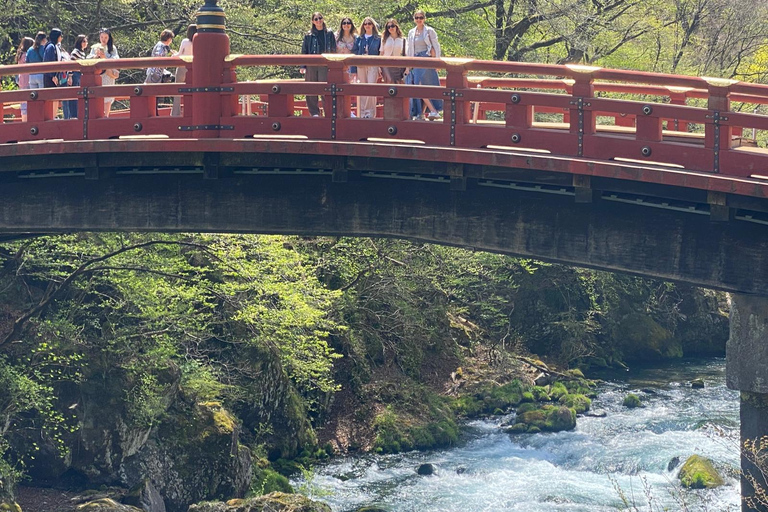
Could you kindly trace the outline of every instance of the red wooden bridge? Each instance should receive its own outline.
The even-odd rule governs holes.
[[[721,79],[585,67],[447,58],[443,59],[286,55],[282,56],[230,55],[222,10],[209,0],[199,13],[194,58],[128,59],[2,66],[0,76],[70,70],[82,73],[81,87],[0,92],[5,112],[14,112],[20,102],[27,102],[27,121],[7,116],[0,127],[0,235],[87,230],[209,231],[405,237],[680,281],[734,292],[743,313],[735,318],[728,353],[728,385],[742,391],[742,438],[756,438],[768,431],[768,407],[754,404],[768,402],[768,357],[763,331],[754,327],[768,318],[768,271],[768,150],[758,147],[768,126],[768,116],[757,113],[768,100],[768,86]],[[444,77],[440,86],[345,83],[345,70],[352,65],[438,68]],[[100,85],[103,70],[186,66],[188,84]],[[296,69],[300,65],[328,67],[328,82],[312,83],[295,80],[237,80],[253,67]],[[444,118],[430,122],[410,120],[409,98],[444,99]],[[362,119],[352,116],[357,96],[379,97],[378,118]],[[182,96],[183,116],[173,118],[155,107],[157,97]],[[303,96],[323,95],[325,117],[304,116]],[[78,100],[77,119],[56,119],[58,101]],[[125,109],[108,118],[103,110],[105,97],[125,98]],[[743,399],[750,393],[761,397],[762,402]]]

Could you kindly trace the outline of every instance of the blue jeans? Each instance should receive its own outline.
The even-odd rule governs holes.
[[[75,100],[66,100],[62,102],[62,107],[64,118],[65,119],[77,118],[78,114],[78,100],[74,99]],[[79,86],[81,81],[81,73],[75,71],[72,75],[72,86]]]
[[[440,84],[438,75],[435,69],[413,68],[406,78],[406,83],[416,85],[427,85],[434,86]],[[411,117],[417,117],[422,115],[423,111],[423,101],[419,98],[411,98],[410,103]],[[443,100],[439,99],[431,99],[432,104],[437,111],[443,110]],[[428,57],[427,52],[419,52],[414,55],[416,57]]]

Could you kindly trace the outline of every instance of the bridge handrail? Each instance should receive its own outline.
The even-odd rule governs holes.
[[[420,141],[433,146],[476,148],[495,147],[547,151],[554,155],[610,161],[618,158],[644,161],[743,177],[768,175],[768,154],[748,153],[735,147],[746,129],[768,130],[768,115],[735,113],[731,107],[733,100],[768,105],[768,86],[715,78],[683,76],[585,66],[483,61],[471,59],[322,55],[230,55],[216,63],[222,74],[202,83],[194,77],[212,64],[181,57],[115,59],[0,66],[0,76],[45,72],[78,71],[83,74],[82,86],[0,92],[1,103],[28,101],[28,121],[0,125],[0,142],[61,138],[71,140],[115,137],[138,134],[161,134],[174,138],[302,135],[312,139],[355,141],[373,139]],[[345,70],[353,65],[400,67],[432,67],[446,71],[441,86],[345,83]],[[105,69],[143,69],[187,67],[189,84],[126,84],[102,86],[100,76]],[[299,80],[237,81],[238,69],[259,66],[289,67],[320,66],[329,68],[329,80],[320,83]],[[408,99],[422,97],[445,99],[447,105],[443,122],[428,126],[410,120]],[[297,115],[296,96],[319,95],[326,97],[328,118],[300,119]],[[376,96],[384,99],[380,117],[370,120],[351,119],[353,96]],[[185,113],[179,118],[162,117],[155,107],[156,96],[184,96]],[[120,118],[106,118],[102,103],[93,99],[118,96],[129,97],[130,113]],[[53,110],[55,102],[79,98],[78,120],[57,121]],[[214,106],[220,113],[213,123],[192,121],[196,105],[208,112]],[[264,107],[258,116],[243,115],[240,107],[256,95]],[[503,111],[496,119],[478,118],[478,112]],[[598,116],[615,118],[615,126],[598,125]],[[707,100],[706,106],[685,105],[687,99]],[[703,131],[690,133],[688,123],[702,125]],[[624,97],[598,96],[599,92],[629,95]],[[516,76],[487,77],[490,72]],[[537,118],[537,113],[556,117]]]

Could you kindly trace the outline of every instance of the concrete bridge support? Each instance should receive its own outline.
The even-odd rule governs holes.
[[[768,297],[731,294],[730,335],[727,347],[727,386],[740,391],[741,446],[742,452],[741,458],[742,474],[741,480],[743,501],[742,512],[768,512],[768,506],[757,501],[755,496],[762,492],[765,499],[768,488],[768,460],[756,464],[754,451],[759,450],[758,455],[765,457],[768,453]],[[760,444],[765,444],[765,450],[760,450]]]

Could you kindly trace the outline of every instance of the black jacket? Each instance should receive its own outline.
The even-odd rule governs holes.
[[[304,36],[301,53],[313,55],[320,54],[320,47],[318,38],[323,36],[321,34],[317,34],[311,31]],[[336,53],[336,40],[332,31],[326,30],[325,35],[325,49],[324,53]]]

